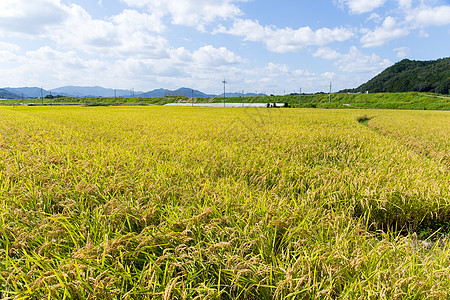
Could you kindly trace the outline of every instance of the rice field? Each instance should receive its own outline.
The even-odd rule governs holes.
[[[159,107],[0,107],[0,299],[423,299],[448,299],[450,295],[450,163],[450,112],[428,111]],[[369,121],[363,124],[356,120],[366,113]]]

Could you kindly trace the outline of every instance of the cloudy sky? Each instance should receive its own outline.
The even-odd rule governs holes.
[[[358,86],[400,59],[429,60],[450,56],[450,0],[226,0],[0,0],[0,87],[38,86],[48,89],[69,85],[90,86],[147,91],[158,88],[176,89],[180,87],[191,87],[209,93],[220,93],[223,88],[221,81],[226,78],[229,91],[261,92],[279,94],[298,91],[301,86],[303,93],[329,90],[329,82],[333,81],[333,91]]]

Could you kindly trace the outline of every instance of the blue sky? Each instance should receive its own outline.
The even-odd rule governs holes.
[[[221,81],[226,77],[229,91],[261,92],[279,94],[295,92],[302,88],[303,92],[328,91],[329,81],[333,82],[333,91],[356,87],[401,59],[432,60],[450,56],[450,0],[323,0],[307,1],[283,0],[35,0],[1,0],[0,8],[0,87],[41,86],[48,89],[69,85],[90,86],[147,91],[159,88],[176,89],[180,87],[191,87],[209,93],[220,93],[223,88]]]

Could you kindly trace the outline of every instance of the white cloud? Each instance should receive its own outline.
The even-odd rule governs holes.
[[[422,5],[408,12],[406,19],[408,22],[420,26],[442,26],[450,24],[450,5],[444,6],[432,7],[424,6]]]
[[[395,18],[391,16],[386,17],[381,25],[372,30],[367,29],[363,29],[360,31],[364,34],[361,39],[362,47],[373,47],[380,46],[390,41],[409,35],[411,31],[419,29],[419,37],[429,37],[424,28],[431,26],[444,26],[450,24],[450,5],[439,6],[433,7],[426,4],[427,1],[420,1],[419,5],[413,6],[415,2],[411,0],[397,0],[398,4],[397,17]],[[377,15],[373,15],[367,20],[377,20]],[[402,55],[403,51],[397,55]]]
[[[17,45],[7,42],[0,42],[0,64],[2,67],[2,71],[5,71],[7,68],[16,66],[21,63],[20,60],[19,52],[21,49],[21,47]]]
[[[372,31],[367,31],[361,39],[363,47],[373,47],[380,46],[391,40],[397,39],[401,37],[405,36],[409,34],[409,29],[398,24],[393,17],[388,16],[383,22],[381,26],[377,27]]]
[[[35,0],[31,1],[19,0],[2,0],[0,3],[0,10],[1,14],[0,21],[0,36],[10,36],[18,34],[32,35],[36,37],[48,33],[51,26],[62,22],[66,16],[66,14],[61,5],[59,0]]]
[[[338,0],[338,4],[348,6],[349,9],[352,14],[360,14],[370,12],[377,8],[381,7],[385,4],[386,0]]]
[[[290,72],[290,70],[288,66],[284,64],[277,64],[270,62],[266,67],[265,69],[267,73],[276,76],[284,75]]]
[[[424,29],[420,29],[422,30],[419,30],[419,37],[426,38],[430,37],[429,36],[429,35]]]
[[[86,86],[97,85],[114,88],[132,88],[147,91],[154,88],[161,87],[175,89],[185,85],[213,93],[220,93],[221,82],[225,76],[229,82],[228,90],[233,91],[264,91],[271,94],[273,89],[280,93],[279,87],[284,86],[290,93],[289,85],[298,89],[298,83],[302,82],[305,92],[310,92],[322,89],[323,83],[329,81],[329,74],[320,74],[298,69],[293,70],[285,64],[269,63],[262,67],[250,66],[246,60],[230,50],[223,47],[217,48],[207,45],[192,51],[182,48],[170,48],[166,58],[140,58],[134,57],[110,59],[111,58],[97,59],[83,58],[74,51],[70,50],[66,51],[56,50],[47,46],[20,54],[13,54],[15,61],[20,61],[20,65],[16,63],[5,66],[0,55],[0,62],[4,68],[4,72],[0,73],[0,80],[4,86],[16,86],[16,82],[21,82],[26,86],[42,86],[48,89],[68,84]],[[5,48],[15,48],[11,44],[0,44],[0,52]],[[16,45],[15,50],[20,50]],[[217,86],[214,90],[215,82]]]
[[[312,55],[315,57],[320,57],[324,59],[331,60],[336,60],[343,56],[341,54],[335,50],[328,48],[320,48]]]
[[[195,27],[200,30],[204,30],[204,26],[220,19],[226,19],[242,15],[242,13],[238,6],[233,3],[238,2],[244,2],[249,0],[163,0],[121,0],[130,6],[139,7],[147,7],[148,11],[159,14],[161,18],[162,16],[170,15],[173,24],[190,26]]]
[[[394,51],[398,53],[397,54],[396,56],[399,58],[403,58],[407,57],[409,52],[410,52],[410,49],[407,47],[398,47],[400,48],[395,48]]]
[[[372,13],[367,20],[368,21],[372,21],[376,23],[380,23],[382,21],[382,17],[379,15],[375,13]]]
[[[159,34],[166,30],[160,19],[152,15],[140,13],[134,10],[125,10],[120,14],[112,17],[107,20],[101,20],[93,19],[90,14],[81,7],[73,4],[71,7],[64,7],[69,16],[58,28],[54,29],[52,36],[59,46],[72,49],[78,49],[87,53],[102,56],[119,56],[142,55],[148,57],[166,57],[169,46],[168,41]]]
[[[73,78],[78,81],[85,76],[87,77],[94,78],[95,74],[101,74],[108,69],[109,62],[96,59],[83,59],[74,51],[58,51],[48,46],[44,46],[36,50],[26,52],[23,58],[33,65],[39,73],[39,77],[48,72],[55,73],[51,75],[60,78]],[[81,72],[74,73],[73,70],[84,70]],[[78,78],[74,75],[78,73]]]
[[[246,73],[247,61],[233,52],[223,47],[217,48],[207,45],[193,51],[189,51],[183,47],[169,50],[169,57],[161,59],[141,59],[131,58],[121,62],[121,69],[125,70],[127,77],[141,82],[144,78],[153,83],[158,82],[166,88],[178,88],[181,86],[190,86],[198,88],[204,88],[206,92],[216,81],[219,87],[223,77],[232,78],[239,78],[242,74]]]
[[[116,46],[120,43],[117,40],[117,33],[114,25],[110,22],[102,20],[95,20],[81,7],[77,5],[72,5],[69,9],[67,6],[66,10],[69,16],[65,21],[60,28],[55,30],[54,33],[57,41],[61,44],[72,45],[72,47],[83,47],[88,46],[97,48],[98,47],[109,47]]]
[[[156,33],[160,34],[165,32],[166,27],[158,16],[154,14],[150,15],[144,13],[140,13],[136,10],[132,10],[126,9],[121,14],[111,17],[111,21],[119,27],[118,30],[123,32],[125,34],[129,34],[133,31],[141,31],[149,33]]]
[[[282,29],[278,29],[272,26],[261,26],[258,21],[237,19],[231,28],[227,29],[221,25],[215,32],[229,34],[237,36],[242,36],[246,41],[261,42],[266,44],[267,49],[274,52],[281,53],[293,52],[298,51],[307,46],[318,45],[325,45],[336,41],[341,42],[350,39],[354,34],[352,30],[344,28],[333,28],[335,29],[322,28],[314,31],[309,27],[302,27],[298,29],[286,28]]]
[[[342,71],[348,73],[363,73],[367,72],[372,73],[377,73],[384,69],[392,64],[389,60],[380,58],[377,54],[365,55],[358,49],[354,46],[352,46],[347,54],[343,54],[331,49],[327,48],[321,48],[316,51],[313,55],[314,57],[318,57],[329,60],[333,60],[336,62],[334,64]]]
[[[189,81],[192,86],[199,86],[202,82],[206,87],[218,76],[222,77],[230,72],[234,74],[246,68],[246,61],[235,53],[223,47],[217,48],[209,45],[201,47],[193,51],[189,51],[184,48],[170,49],[166,58],[141,58],[137,57],[92,59],[82,57],[72,50],[65,51],[57,50],[47,46],[21,54],[12,52],[21,49],[17,46],[6,43],[0,43],[0,60],[3,70],[0,74],[0,82],[5,86],[16,86],[15,82],[22,82],[27,86],[36,86],[45,85],[49,88],[68,84],[90,86],[94,84],[107,87],[124,88],[134,87],[145,90],[151,89],[147,85],[153,85],[159,80],[163,81],[174,88],[186,85],[184,81]],[[195,80],[201,81],[199,85]],[[51,87],[46,82],[51,82]]]
[[[209,45],[201,48],[193,52],[192,56],[194,61],[200,64],[207,66],[217,66],[242,63],[246,61],[234,53],[226,49],[225,47],[215,48]]]
[[[20,51],[21,47],[15,44],[7,42],[0,42],[0,50],[7,50],[12,52],[16,52]]]
[[[329,82],[339,77],[333,72],[317,73],[302,69],[292,69],[288,66],[284,64],[278,64],[271,62],[262,67],[246,69],[231,69],[227,76],[227,81],[229,81],[229,89],[236,91],[254,92],[270,94],[299,92],[299,88],[302,87],[302,92],[317,92],[329,88]],[[285,90],[280,90],[281,86]],[[339,84],[342,85],[344,81]]]
[[[358,82],[392,63],[374,54],[368,55],[352,46],[347,53],[334,49],[332,43],[346,41],[353,42],[357,34],[362,47],[376,47],[414,32],[423,37],[434,34],[435,30],[427,30],[431,26],[447,26],[450,22],[450,5],[435,6],[444,0],[396,0],[390,2],[388,10],[379,9],[388,4],[387,0],[332,0],[347,9],[351,14],[342,26],[317,28],[313,25],[297,28],[287,27],[283,28],[254,20],[244,19],[239,4],[248,0],[121,0],[130,7],[112,16],[95,17],[84,8],[70,0],[0,0],[0,65],[3,72],[0,76],[0,82],[13,86],[20,82],[24,85],[41,85],[51,81],[53,87],[61,84],[119,86],[146,89],[149,84],[170,88],[182,86],[205,87],[210,88],[217,81],[219,90],[224,76],[241,89],[251,88],[261,90],[279,86],[297,86],[300,81],[312,91],[321,90],[324,82],[331,80],[350,82]],[[332,61],[328,69],[316,73],[294,68],[282,63],[291,56],[270,55],[279,61],[270,62],[260,54],[251,59],[259,65],[253,65],[237,50],[245,41],[258,43],[245,45],[243,52],[265,47],[271,52],[282,53],[297,52],[306,48],[321,47],[312,55]],[[227,38],[232,48],[219,47],[224,43],[206,33],[193,35],[184,40],[179,35],[174,42],[170,39],[181,29],[185,32],[193,31],[180,26],[189,26],[203,31],[218,28],[212,33],[221,33],[236,36]],[[101,0],[94,0],[89,7],[97,13],[106,13],[112,4]],[[402,58],[408,55],[409,48],[396,45],[391,58]],[[365,20],[365,27],[359,30],[348,27]],[[309,59],[298,54],[292,64]],[[414,48],[408,38],[403,45]],[[352,14],[368,13],[362,18]],[[448,37],[448,30],[443,29],[444,38]],[[174,47],[171,43],[186,43]],[[199,36],[208,40],[198,40]]]
[[[161,35],[166,29],[159,16],[142,13],[132,10],[125,10],[119,14],[106,19],[94,19],[83,7],[73,4],[69,6],[61,4],[60,0],[36,0],[32,1],[18,0],[1,0],[0,5],[1,16],[0,21],[0,36],[9,36],[13,37],[27,35],[34,39],[44,39],[53,40],[59,47],[80,50],[86,53],[102,56],[116,56],[143,55],[153,57],[166,57],[169,44]]]
[[[398,0],[399,6],[402,9],[410,9],[412,6],[412,0]]]
[[[19,83],[24,86],[39,86],[44,84],[59,85],[67,85],[68,82],[81,85],[92,85],[92,82],[106,83],[108,63],[93,59],[83,59],[78,56],[75,51],[60,51],[53,49],[48,46],[44,46],[36,50],[26,52],[22,54],[14,53],[12,57],[13,61],[9,63],[5,62],[0,59],[0,63],[4,72],[0,73],[0,79],[5,86],[15,86]],[[0,58],[5,58],[1,54]]]

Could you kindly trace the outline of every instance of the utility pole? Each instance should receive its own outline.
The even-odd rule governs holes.
[[[331,103],[331,94],[332,86],[332,82],[330,82],[330,88],[329,99],[329,103]]]
[[[300,87],[299,101],[299,109],[301,106],[301,100],[302,92]]]
[[[194,90],[193,89],[191,90],[192,94],[192,106],[194,106]]]
[[[225,106],[225,101],[226,101],[225,97],[226,87],[227,81],[225,79],[221,82],[224,84],[224,108]]]
[[[42,106],[44,102],[43,94],[42,86],[40,90],[41,96]]]
[[[116,107],[117,103],[116,90],[114,90],[114,94],[115,102],[114,104]]]
[[[242,107],[244,107],[244,90],[242,90]]]

